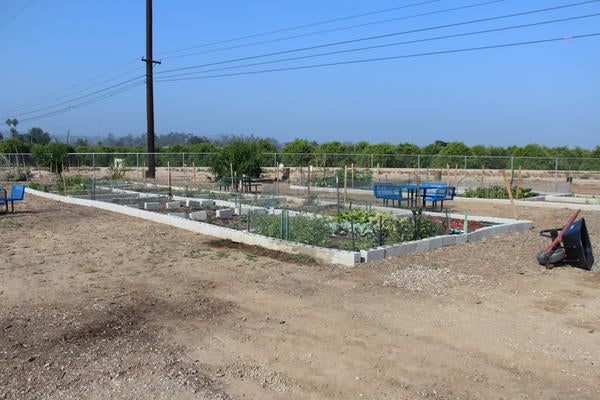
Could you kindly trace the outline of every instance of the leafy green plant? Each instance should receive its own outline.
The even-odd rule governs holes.
[[[217,257],[222,258],[226,258],[230,256],[230,253],[225,251],[217,251],[216,254]]]
[[[500,199],[509,199],[508,193],[505,187],[500,185],[493,185],[488,187],[480,187],[466,190],[463,195],[464,197],[475,198]],[[537,196],[537,193],[533,192],[531,188],[519,188],[518,195],[519,199],[527,198]],[[513,198],[517,198],[517,190],[516,186],[511,188]]]

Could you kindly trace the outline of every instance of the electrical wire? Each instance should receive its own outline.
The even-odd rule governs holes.
[[[197,75],[212,72],[235,69],[293,61],[339,54],[377,49],[425,42],[470,36],[489,33],[520,29],[569,21],[600,16],[600,13],[594,13],[579,16],[569,17],[559,19],[543,21],[533,23],[510,26],[477,31],[453,34],[393,43],[343,50],[308,55],[247,64],[237,65],[226,67],[216,68],[200,71],[169,75],[162,79],[184,76]]]
[[[47,110],[65,105],[68,105],[74,102],[82,100],[99,94],[119,87],[139,80],[145,77],[145,74],[137,77],[112,85],[106,88],[101,89],[88,94],[67,100],[60,103],[34,110],[26,112],[19,114],[19,116],[24,116],[37,113],[46,111]],[[29,119],[21,119],[24,121]],[[70,108],[70,106],[66,108]]]
[[[171,53],[185,51],[197,48],[213,46],[214,45],[228,43],[259,37],[301,29],[309,27],[317,26],[366,16],[384,13],[427,4],[438,2],[442,0],[428,0],[401,6],[394,7],[341,17],[326,20],[313,23],[304,24],[296,26],[261,33],[248,35],[235,38],[218,41],[179,49],[164,51],[155,54],[169,54]]]
[[[0,30],[4,29],[7,25],[8,26],[11,21],[13,21],[22,13],[33,4],[36,0],[31,0],[23,6],[18,10],[17,10],[15,14],[10,17],[5,23],[0,25]]]
[[[233,46],[225,47],[199,52],[191,53],[163,58],[164,60],[187,57],[197,55],[206,54],[223,51],[260,45],[311,36],[351,29],[362,27],[375,25],[421,17],[428,16],[482,6],[506,1],[508,0],[491,0],[472,4],[466,5],[410,15],[366,23],[352,25],[296,35],[288,36],[280,38],[268,40]]]
[[[109,70],[67,88],[24,104],[13,107],[5,112],[7,114],[18,113],[22,110],[35,107],[61,100],[68,97],[90,90],[113,81],[117,79],[128,75],[144,67],[140,66],[97,83],[90,85],[78,90],[73,90],[111,74],[139,60],[140,59],[136,58]]]
[[[68,112],[106,99],[112,97],[140,86],[144,84],[144,82],[139,82],[117,89],[113,91],[82,102],[67,106],[67,107],[42,114],[19,120],[19,122],[29,122],[38,120],[46,118]]]
[[[446,50],[418,53],[403,55],[375,58],[336,62],[299,66],[244,72],[212,75],[196,77],[165,79],[158,79],[154,82],[166,82],[205,79],[226,77],[248,75],[307,69],[363,63],[403,59],[437,55],[457,53],[477,51],[492,49],[512,47],[547,43],[568,40],[572,40],[600,36],[600,32],[596,33],[577,35],[566,37],[543,39],[530,41],[516,42],[493,45],[466,48]]]
[[[551,7],[527,11],[465,21],[404,31],[366,37],[317,45],[281,51],[267,53],[255,56],[244,57],[199,65],[176,68],[157,72],[157,74],[163,74],[201,68],[218,65],[274,56],[292,53],[342,45],[374,40],[415,33],[461,26],[521,16],[551,11],[593,3],[597,3],[599,0],[588,0],[586,1]]]

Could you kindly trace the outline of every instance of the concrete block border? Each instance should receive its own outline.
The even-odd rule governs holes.
[[[531,221],[526,221],[497,218],[470,216],[469,220],[483,220],[497,224],[479,229],[475,231],[460,235],[447,235],[358,251],[357,252],[319,247],[267,237],[244,231],[237,230],[188,219],[178,215],[172,216],[118,204],[72,197],[68,197],[27,188],[27,192],[33,195],[65,203],[97,208],[172,226],[201,234],[244,244],[259,246],[272,250],[304,255],[312,257],[322,262],[327,263],[339,264],[351,267],[359,263],[365,263],[413,252],[419,252],[451,245],[477,241],[487,237],[514,231],[520,231],[530,229],[533,225]],[[230,202],[216,200],[214,204],[221,206],[232,206]],[[186,198],[174,196],[176,200],[187,201]],[[452,218],[461,218],[464,216],[452,214]],[[446,215],[439,213],[425,213],[433,215]],[[273,214],[280,210],[273,209]]]
[[[318,247],[275,239],[256,234],[218,226],[202,222],[162,214],[117,204],[85,199],[72,198],[27,188],[26,190],[29,194],[60,202],[101,209],[176,227],[201,234],[244,244],[263,247],[271,250],[304,255],[312,257],[322,262],[352,266],[361,262],[361,252],[356,252]]]

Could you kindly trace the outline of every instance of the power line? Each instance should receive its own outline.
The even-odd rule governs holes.
[[[582,2],[572,3],[564,5],[509,14],[454,23],[403,31],[342,41],[311,46],[293,49],[262,54],[258,55],[198,65],[178,68],[157,72],[157,75],[188,70],[249,60],[299,52],[360,42],[380,39],[409,34],[454,27],[515,17],[550,11],[583,5],[600,1],[600,0],[588,0]]]
[[[245,44],[214,49],[200,52],[190,53],[182,55],[167,57],[163,59],[181,58],[196,55],[207,54],[222,51],[259,45],[311,36],[334,32],[344,30],[375,25],[420,17],[428,16],[482,6],[506,1],[508,0],[491,0],[463,6],[449,8],[394,18],[377,21],[372,22],[341,27],[290,36]]]
[[[73,90],[75,89],[97,80],[121,69],[139,60],[136,58],[86,80],[73,85],[67,88],[54,93],[15,107],[6,111],[6,114],[18,113],[21,110],[39,106],[56,101],[61,100],[67,97],[86,91],[113,81],[121,77],[126,76],[142,68],[141,66],[128,70],[125,72],[114,76],[110,78],[75,91]]]
[[[38,115],[32,117],[18,120],[21,122],[28,122],[38,120],[57,115],[71,111],[75,109],[101,101],[108,98],[113,97],[124,92],[140,86],[144,84],[144,82],[139,82],[117,89],[113,91],[91,99],[86,100],[82,102],[70,105],[61,109]]]
[[[14,20],[22,13],[33,4],[36,0],[31,0],[23,6],[18,10],[17,10],[15,14],[7,20],[4,24],[0,25],[0,30],[4,29],[11,21],[12,20]]]
[[[41,112],[65,105],[68,105],[74,102],[82,100],[87,98],[119,87],[135,81],[138,81],[145,76],[143,75],[137,77],[112,85],[106,88],[101,89],[85,95],[75,98],[50,106],[44,107],[34,110],[19,114],[19,116],[23,116],[37,113]],[[21,119],[25,121],[29,119]],[[67,109],[71,107],[70,105]]]
[[[401,6],[357,14],[311,23],[291,27],[260,33],[243,36],[199,45],[192,46],[184,48],[160,52],[157,54],[166,54],[183,51],[220,44],[228,43],[259,37],[301,29],[309,27],[317,26],[366,16],[384,13],[397,10],[438,2],[442,0],[428,0]]]
[[[377,45],[351,49],[328,52],[288,58],[274,60],[255,63],[216,68],[201,71],[177,74],[167,76],[164,78],[171,78],[183,76],[196,75],[212,72],[242,68],[292,61],[340,54],[354,52],[412,44],[440,40],[490,33],[503,31],[519,29],[550,24],[600,16],[600,13],[595,13],[578,16],[518,25],[490,29],[470,32],[446,35],[428,38],[418,39],[408,41]]]
[[[165,79],[155,80],[155,82],[165,82],[203,79],[205,79],[247,75],[268,73],[286,71],[308,69],[344,65],[373,62],[413,58],[427,56],[457,53],[468,52],[492,49],[540,44],[568,40],[572,40],[600,36],[600,32],[596,33],[577,35],[566,37],[554,38],[501,44],[466,48],[437,51],[385,57],[336,62],[301,66],[290,67],[253,71],[213,75],[197,77],[181,78]]]

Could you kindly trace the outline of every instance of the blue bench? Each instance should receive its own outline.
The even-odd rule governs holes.
[[[13,214],[14,212],[14,201],[21,201],[24,199],[25,185],[21,184],[12,184],[10,195],[8,195],[6,189],[0,187],[0,205],[5,205],[5,212],[8,212],[8,204],[10,201]]]
[[[374,197],[378,199],[382,199],[384,206],[388,205],[389,200],[392,200],[392,206],[394,205],[394,201],[398,201],[398,206],[401,206],[401,201],[407,201],[407,203],[409,199],[407,196],[403,196],[403,189],[402,185],[400,185],[389,183],[376,183],[372,185]]]
[[[448,186],[444,184],[439,184],[426,182],[421,185],[423,189],[424,195],[423,199],[424,205],[427,201],[432,203],[432,207],[436,207],[438,200],[440,203],[440,210],[444,209],[443,208],[443,203],[446,199],[446,201],[453,200],[456,194],[456,188],[453,186]]]

